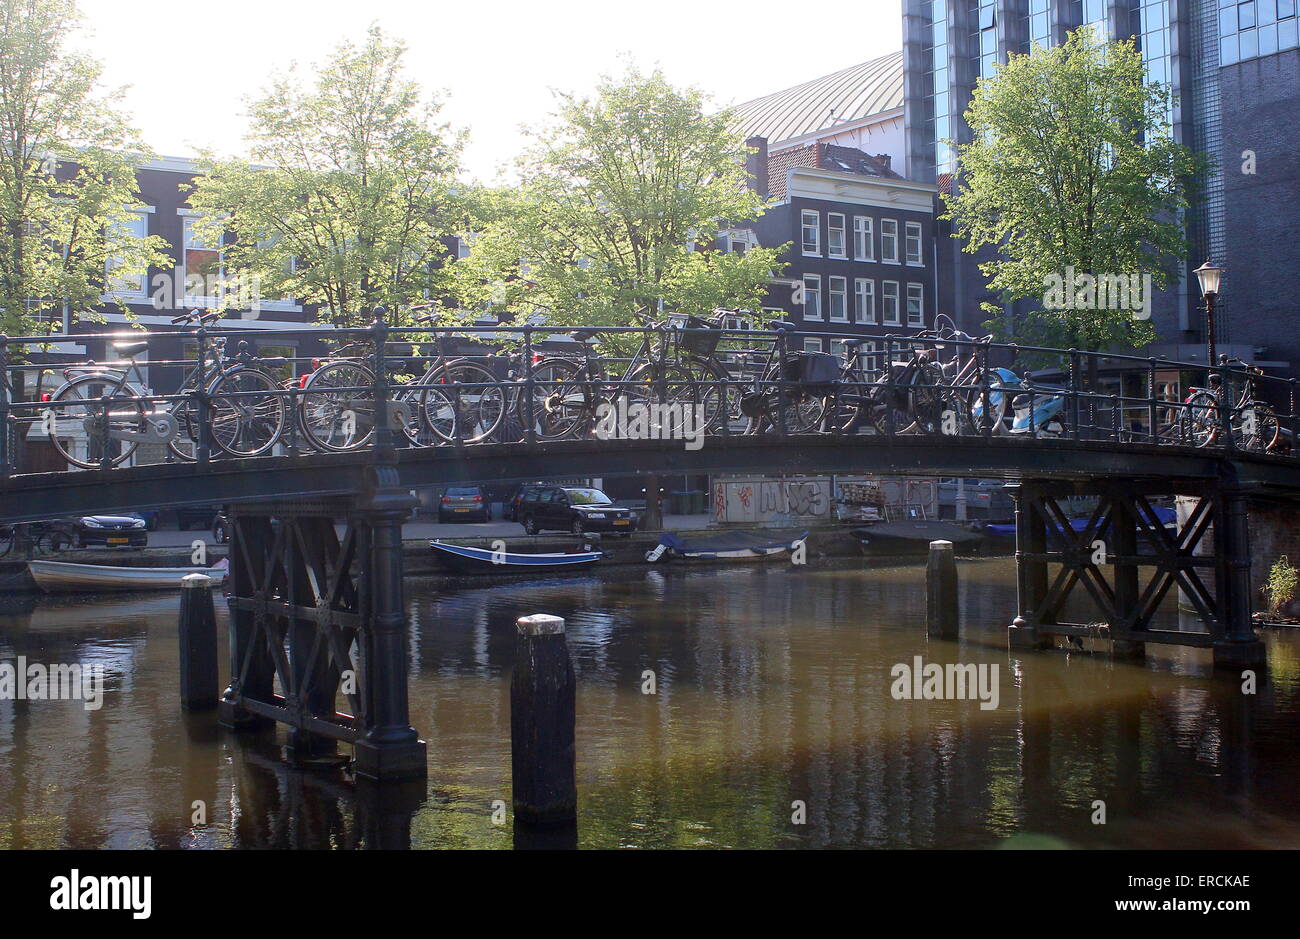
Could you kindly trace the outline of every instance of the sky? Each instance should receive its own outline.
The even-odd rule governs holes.
[[[463,161],[467,177],[488,183],[526,146],[518,127],[543,122],[555,106],[552,91],[591,92],[602,73],[620,74],[628,57],[644,70],[659,66],[674,84],[698,86],[722,106],[738,103],[901,49],[900,0],[824,0],[812,6],[761,0],[741,2],[542,0],[444,3],[439,0],[223,0],[209,4],[163,0],[79,0],[86,22],[73,44],[101,61],[107,88],[127,86],[125,106],[150,147],[159,155],[190,156],[203,146],[229,156],[243,153],[245,99],[258,93],[275,70],[318,63],[343,38],[359,42],[372,21],[407,43],[407,73],[428,90],[444,92],[443,118],[471,134]]]

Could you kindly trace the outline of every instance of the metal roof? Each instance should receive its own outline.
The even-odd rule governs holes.
[[[873,114],[903,108],[903,78],[902,55],[900,51],[734,106],[735,126],[747,136],[765,136],[770,144],[834,128],[842,123],[856,121]]]

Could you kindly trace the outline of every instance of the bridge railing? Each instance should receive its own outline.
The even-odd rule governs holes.
[[[1297,382],[1223,359],[1212,367],[1151,357],[1027,346],[924,331],[865,336],[857,330],[733,329],[722,318],[615,327],[469,325],[394,327],[379,318],[367,327],[282,329],[207,328],[0,338],[0,474],[142,464],[345,452],[383,445],[461,447],[524,442],[533,444],[585,437],[676,439],[739,434],[1061,438],[1190,448],[1291,454],[1297,431]],[[143,360],[135,349],[115,354],[111,344],[142,340],[162,349],[192,342],[193,356]],[[314,347],[309,355],[259,356],[249,342]],[[103,343],[109,356],[99,363],[69,350]],[[839,354],[817,356],[828,341]]]

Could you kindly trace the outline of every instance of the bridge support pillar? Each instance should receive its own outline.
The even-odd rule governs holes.
[[[1086,639],[1110,639],[1115,656],[1141,657],[1150,642],[1210,648],[1215,664],[1233,667],[1263,665],[1265,652],[1252,624],[1251,560],[1246,492],[1236,483],[1230,465],[1221,480],[1113,479],[1082,482],[1023,480],[1016,492],[1017,615],[1008,633],[1011,648],[1030,649],[1049,647],[1058,635],[1082,649]],[[1194,631],[1161,627],[1158,615],[1170,592],[1181,592],[1199,615],[1205,629]],[[1176,495],[1196,496],[1197,502],[1176,533],[1167,529],[1169,509],[1159,501]],[[1075,592],[1086,592],[1094,613],[1080,623],[1065,620]],[[1069,498],[1082,495],[1095,504],[1087,518],[1069,518]],[[1213,538],[1213,553],[1201,550]]]
[[[353,744],[356,774],[372,780],[419,780],[426,775],[426,747],[409,721],[407,679],[409,672],[403,581],[401,526],[414,499],[397,484],[394,466],[368,467],[369,481],[356,496],[325,501],[239,504],[230,511],[231,682],[221,702],[222,723],[239,729],[280,722],[289,728],[285,757],[303,763],[336,764],[338,742]],[[346,520],[340,537],[337,519]]]
[[[1216,582],[1216,603],[1221,621],[1221,632],[1213,647],[1214,665],[1233,668],[1258,666],[1266,663],[1266,651],[1254,630],[1252,614],[1251,556],[1248,505],[1245,493],[1231,480],[1225,480],[1216,494],[1216,513],[1220,522],[1215,526]]]

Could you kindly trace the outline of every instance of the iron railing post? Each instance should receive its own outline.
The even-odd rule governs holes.
[[[778,398],[778,436],[785,436],[787,432],[786,423],[786,384],[785,380],[788,346],[785,328],[778,328],[777,333],[777,369],[776,374]]]
[[[9,352],[9,341],[8,336],[0,333],[0,477],[8,477],[11,472],[11,436],[13,432],[11,428]]]
[[[100,431],[101,443],[100,466],[101,470],[108,470],[112,466],[109,449],[110,431],[111,396],[106,394],[100,397],[100,416],[101,420]]]
[[[373,387],[375,418],[375,448],[377,452],[382,452],[390,458],[396,458],[392,453],[394,449],[392,430],[388,417],[389,386],[385,351],[389,328],[385,320],[386,310],[383,306],[376,306],[373,310],[373,319],[370,330],[374,348]]]
[[[1081,437],[1080,425],[1082,412],[1080,398],[1079,375],[1079,354],[1076,348],[1070,348],[1069,353],[1069,390],[1071,405],[1072,440],[1078,441]]]
[[[1153,356],[1149,360],[1148,383],[1148,405],[1149,435],[1153,443],[1159,443],[1158,424],[1157,391],[1156,372],[1156,360]]]
[[[1232,417],[1233,403],[1231,399],[1230,372],[1226,362],[1226,356],[1220,356],[1216,369],[1219,379],[1219,392],[1216,398],[1220,432],[1223,438],[1223,446],[1230,452],[1236,450],[1236,442],[1232,433]]]
[[[988,345],[984,345],[979,353],[983,358],[982,366],[980,370],[981,378],[981,434],[986,438],[991,438],[993,430],[991,414],[991,403],[989,365],[989,356],[990,350]]]
[[[193,393],[195,404],[195,419],[198,425],[198,439],[196,443],[196,458],[198,463],[205,464],[209,462],[211,453],[210,405],[207,392],[207,329],[201,326],[197,331],[197,359],[196,386]]]
[[[526,422],[525,431],[525,439],[528,444],[536,444],[535,383],[533,366],[532,325],[525,325],[523,329],[523,355],[525,402],[524,417]]]
[[[895,392],[892,353],[892,347],[894,343],[894,338],[892,334],[886,336],[884,341],[885,396],[886,417],[885,424],[887,436],[892,438],[896,433],[896,425],[894,409],[894,400]]]

